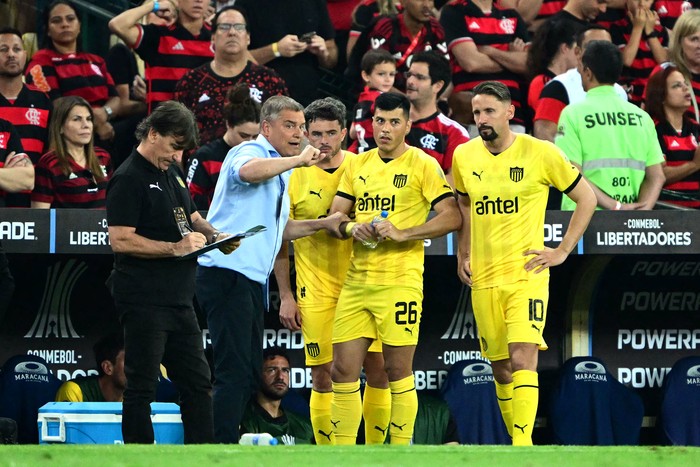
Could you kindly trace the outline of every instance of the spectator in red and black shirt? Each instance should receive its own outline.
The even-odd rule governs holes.
[[[34,185],[34,170],[30,160],[27,155],[23,152],[19,136],[11,123],[3,119],[0,119],[0,206],[3,206],[4,197],[8,194],[32,189]]]
[[[456,147],[469,141],[469,136],[465,128],[455,121],[440,113],[437,103],[439,97],[449,85],[451,81],[450,63],[447,59],[433,52],[424,52],[413,55],[409,70],[406,74],[407,80],[407,86],[406,95],[411,103],[410,112],[411,128],[406,138],[406,142],[410,145],[419,148],[436,159],[442,168],[450,185],[454,185],[451,171],[453,154]]]
[[[43,155],[36,166],[36,177],[34,190],[31,196],[33,208],[81,208],[104,209],[107,182],[111,172],[110,155],[105,151],[93,146],[93,112],[86,100],[77,96],[61,97],[55,101],[49,125],[50,151]]]
[[[350,57],[355,44],[360,36],[373,22],[377,16],[395,15],[402,10],[402,5],[396,0],[361,0],[355,7],[351,16],[352,23],[347,46],[347,56]]]
[[[528,25],[528,30],[533,33],[539,29],[543,22],[559,12],[566,6],[566,0],[497,0],[498,6],[504,9],[515,9]]]
[[[175,98],[175,87],[177,82],[186,72],[210,61],[214,54],[211,48],[211,30],[204,20],[204,13],[209,2],[202,0],[179,0],[177,9],[169,0],[148,1],[137,7],[125,11],[111,20],[109,24],[110,30],[116,34],[129,46],[133,48],[146,64],[145,76],[147,85],[147,101],[150,113],[158,103]],[[168,27],[152,24],[143,26],[138,22],[151,12],[168,19],[177,15],[177,21]]]
[[[248,59],[248,45],[250,41],[246,18],[240,9],[234,6],[225,8],[217,13],[212,22],[213,33],[212,42],[215,53],[214,60],[186,73],[176,85],[176,98],[195,114],[199,130],[200,143],[203,145],[222,137],[227,130],[223,111],[228,90],[238,83],[245,83],[250,89],[250,95],[257,102],[261,104],[271,96],[289,94],[285,83],[277,73],[270,68],[256,64]]]
[[[109,120],[119,112],[119,99],[111,76],[107,70],[105,62],[100,56],[80,51],[78,47],[81,24],[78,18],[76,7],[70,1],[58,0],[51,3],[44,12],[43,16],[46,33],[44,47],[35,53],[27,68],[26,81],[47,93],[53,99],[62,96],[79,96],[85,99],[93,109],[95,117],[94,125],[97,136],[104,141],[113,140],[114,132]]]
[[[439,53],[447,55],[447,50],[443,28],[434,16],[434,0],[403,0],[403,11],[396,15],[379,18],[368,32],[359,38],[349,62],[349,67],[357,67],[357,57],[362,57],[367,50],[383,48],[396,57],[397,73],[394,86],[401,91],[405,91],[405,78],[403,74],[407,71],[411,56],[420,52],[434,50]],[[350,78],[357,77],[357,72],[351,72]]]
[[[627,89],[630,102],[640,106],[643,100],[644,87],[653,69],[659,64],[668,60],[668,54],[666,48],[668,41],[668,34],[664,27],[657,24],[658,16],[650,8],[653,0],[627,0],[627,16],[612,24],[610,30],[613,43],[621,49],[624,66],[620,82]]]
[[[684,200],[672,199],[663,193],[659,198],[687,207],[700,208],[700,200],[697,199],[700,195],[700,149],[697,144],[700,136],[700,125],[688,117],[687,111],[692,99],[688,83],[682,73],[674,66],[665,66],[649,78],[646,90],[646,110],[655,121],[658,139],[666,160],[663,169],[666,179],[665,188],[683,193],[692,194],[696,200]]]
[[[655,0],[651,9],[657,13],[661,24],[669,32],[673,29],[678,18],[685,12],[691,9],[696,9],[700,8],[700,0]]]
[[[22,78],[23,71],[26,64],[26,56],[20,32],[11,28],[0,29],[0,117],[13,125],[20,137],[22,147],[30,159],[32,164],[36,164],[45,150],[48,139],[48,123],[51,104],[49,97],[43,92],[30,85],[24,85]],[[30,192],[8,193],[5,198],[5,205],[9,207],[30,207]]]
[[[700,122],[700,10],[689,10],[681,15],[674,28],[669,47],[669,55],[670,59],[684,75],[690,83],[695,99],[693,103],[691,111],[694,115],[695,120]]]
[[[251,97],[250,91],[247,85],[240,83],[228,91],[222,113],[225,120],[226,131],[223,136],[199,148],[189,160],[186,181],[194,202],[199,210],[208,210],[212,199],[223,161],[230,150],[242,142],[254,140],[259,135],[260,104]]]
[[[450,102],[454,118],[470,130],[470,134],[476,134],[471,113],[471,99],[468,93],[481,82],[491,80],[500,81],[508,87],[515,107],[515,116],[511,121],[511,128],[515,131],[524,132],[526,123],[523,111],[526,99],[523,91],[524,77],[526,73],[526,46],[529,41],[529,35],[526,25],[518,13],[512,9],[501,9],[489,0],[482,1],[477,4],[469,0],[454,0],[442,9],[440,21],[444,28],[452,61],[454,90]]]

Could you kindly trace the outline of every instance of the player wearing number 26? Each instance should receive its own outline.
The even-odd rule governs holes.
[[[404,142],[411,125],[409,118],[410,103],[404,95],[385,93],[376,98],[373,120],[373,131],[378,147],[353,158],[343,174],[330,211],[348,213],[354,208],[357,222],[341,224],[341,231],[353,241],[351,264],[337,304],[333,335],[333,360],[331,372],[333,399],[331,408],[335,444],[354,444],[362,411],[359,389],[359,378],[362,362],[370,344],[377,337],[381,339],[391,394],[391,417],[389,425],[392,444],[407,444],[411,441],[417,406],[417,401],[412,371],[412,363],[418,336],[422,305],[423,239],[441,236],[460,227],[460,217],[455,198],[442,170],[435,159]],[[381,239],[375,250],[365,247],[361,242],[373,239]],[[388,211],[388,218],[378,224],[371,221],[383,211]],[[426,222],[431,207],[437,214]]]
[[[553,144],[522,134],[513,133],[508,125],[515,112],[507,86],[499,82],[487,81],[475,86],[472,108],[479,137],[459,146],[454,152],[453,173],[463,223],[458,235],[458,275],[463,282],[472,288],[472,303],[479,332],[482,352],[492,363],[499,406],[514,445],[532,445],[531,435],[537,409],[538,391],[537,359],[539,350],[547,349],[542,333],[545,324],[548,294],[548,268],[562,263],[581,237],[595,209],[595,195],[580,173]],[[544,219],[550,184],[566,194],[578,204],[561,243],[556,249],[544,248]]]

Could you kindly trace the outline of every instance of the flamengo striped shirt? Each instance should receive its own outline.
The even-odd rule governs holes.
[[[202,28],[198,36],[194,36],[185,28],[177,22],[169,27],[152,25],[143,26],[137,25],[139,29],[139,36],[134,46],[135,50],[146,64],[145,74],[147,85],[147,100],[150,113],[156,104],[168,100],[175,99],[175,88],[178,81],[188,71],[210,62],[214,55],[211,45],[211,31],[209,26],[205,24]]]
[[[17,97],[13,102],[8,101],[4,96],[0,94],[0,118],[4,119],[13,124],[20,136],[23,149],[35,165],[42,154],[44,154],[48,139],[48,123],[50,111],[52,107],[51,102],[47,94],[31,85],[25,85]]]
[[[469,136],[465,128],[455,121],[438,112],[431,116],[420,120],[413,121],[410,131],[405,140],[408,144],[419,148],[436,159],[439,163],[444,172],[448,172],[452,166],[453,154],[458,145],[469,142]]]
[[[72,172],[66,177],[58,164],[58,159],[54,151],[44,154],[35,168],[35,187],[31,197],[32,201],[50,203],[52,208],[70,208],[105,209],[105,197],[108,180],[112,172],[109,153],[102,149],[96,147],[95,152],[105,176],[102,180],[97,180],[87,168],[79,166],[71,159]]]

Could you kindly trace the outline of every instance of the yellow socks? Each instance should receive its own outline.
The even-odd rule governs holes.
[[[334,444],[341,445],[356,444],[356,439],[362,415],[362,404],[360,392],[360,384],[359,379],[357,381],[348,383],[332,383],[333,390],[330,421],[333,432],[332,440]]]
[[[315,439],[317,445],[331,445],[331,435],[333,430],[333,426],[330,421],[331,419],[331,405],[333,397],[333,392],[319,392],[312,390],[309,404],[310,410],[310,416]]]
[[[413,434],[413,430],[418,407],[417,393],[415,389],[414,376],[411,375],[403,379],[389,383],[391,392],[391,402],[392,400],[390,426],[391,444],[410,444]]]
[[[391,416],[392,402],[391,392],[389,388],[385,389],[374,388],[367,385],[365,387],[363,401],[363,414],[365,425],[365,444],[383,444],[386,438]]]
[[[539,394],[538,381],[538,375],[536,372],[527,370],[520,370],[513,373],[513,445],[521,445],[523,446],[532,445],[532,434],[537,411]]]
[[[506,427],[511,438],[512,438],[513,434],[513,383],[505,384],[500,384],[494,380],[496,388],[496,394],[499,407]]]

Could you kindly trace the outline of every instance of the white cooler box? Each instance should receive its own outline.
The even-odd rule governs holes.
[[[121,431],[122,413],[122,404],[118,402],[50,402],[40,408],[38,414],[39,444],[55,443],[74,444],[122,444],[123,440]],[[184,444],[184,435],[179,406],[173,403],[151,403],[151,420],[153,424],[156,444]]]

